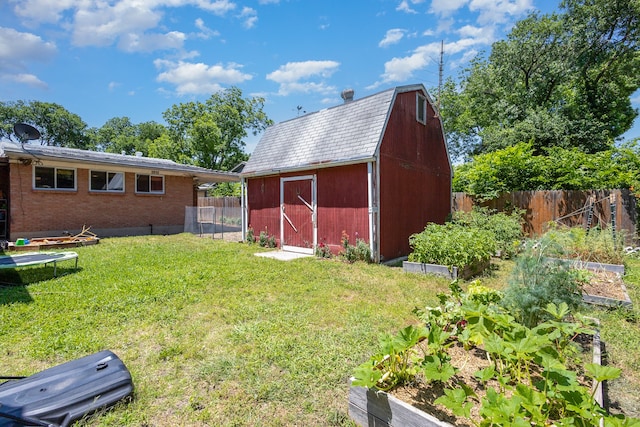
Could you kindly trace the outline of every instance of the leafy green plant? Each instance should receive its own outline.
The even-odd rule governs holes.
[[[255,243],[255,237],[253,228],[250,226],[249,226],[246,233],[246,239],[247,243],[251,244]]]
[[[618,378],[620,369],[586,363],[581,369],[575,358],[567,357],[575,352],[574,340],[580,333],[592,333],[589,324],[579,317],[567,322],[571,312],[566,304],[550,304],[545,308],[552,320],[540,324],[531,330],[520,324],[499,306],[479,304],[468,300],[462,307],[468,330],[481,335],[484,348],[493,364],[476,372],[475,377],[485,385],[486,394],[481,398],[465,383],[458,383],[434,402],[449,408],[455,415],[468,417],[472,406],[479,404],[481,421],[473,423],[480,426],[499,425],[547,425],[551,422],[556,425],[600,425],[601,420],[617,422],[618,418],[609,415],[593,399],[594,389],[583,385],[576,372],[584,372],[587,378],[592,378],[597,384],[603,381]]]
[[[511,258],[517,253],[523,238],[522,226],[523,220],[523,210],[515,210],[509,214],[489,209],[485,207],[474,207],[471,212],[456,211],[453,215],[453,222],[464,227],[472,227],[491,231],[495,237],[497,250],[502,258]]]
[[[342,250],[340,254],[344,260],[350,263],[358,261],[363,261],[368,263],[372,262],[370,247],[363,239],[358,238],[358,234],[356,231],[356,245],[354,246],[350,244],[350,238],[344,229],[341,236]]]
[[[270,236],[267,231],[265,226],[265,230],[260,232],[259,238],[258,242],[259,246],[267,248],[274,248],[277,246],[275,236]]]
[[[518,322],[500,303],[500,293],[484,288],[478,281],[473,283],[474,290],[465,292],[457,281],[450,283],[450,294],[439,294],[440,305],[414,311],[425,326],[427,333],[421,347],[426,357],[412,360],[420,369],[416,370],[411,366],[402,365],[402,371],[411,375],[395,375],[381,369],[382,363],[397,355],[388,349],[357,370],[360,379],[353,384],[388,389],[413,380],[420,374],[428,382],[438,381],[445,386],[444,391],[434,402],[451,410],[454,415],[468,419],[476,426],[503,426],[559,425],[598,426],[603,419],[605,425],[635,425],[636,421],[620,416],[611,416],[594,401],[594,389],[583,384],[585,380],[593,379],[596,385],[603,381],[618,378],[620,369],[584,363],[581,358],[575,356],[578,352],[577,337],[583,334],[589,335],[594,332],[588,320],[572,312],[567,303],[549,303],[544,308],[546,320],[530,328]],[[485,353],[492,364],[475,372],[474,376],[483,386],[483,394],[456,377],[457,368],[451,364],[448,350],[456,341],[479,346]],[[471,418],[471,408],[479,405],[479,418]],[[402,348],[403,354],[415,351],[409,348]],[[410,345],[413,341],[405,340],[401,344]],[[400,357],[396,360],[408,361],[412,359]]]
[[[555,243],[555,252],[548,255],[553,256],[575,259],[587,262],[592,262],[618,264],[623,264],[625,253],[624,248],[625,234],[622,232],[613,233],[611,229],[595,227],[587,231],[581,227],[561,227],[554,223],[551,223],[548,230],[543,237],[548,241]]]
[[[582,283],[580,274],[573,270],[567,262],[551,259],[547,257],[550,248],[556,247],[554,242],[544,238],[536,242],[529,242],[524,252],[518,256],[508,285],[506,289],[503,303],[522,325],[533,327],[547,319],[546,306],[550,303],[558,304],[565,303],[573,311],[582,303],[582,294],[581,289]]]
[[[317,245],[317,246],[315,250],[315,256],[321,258],[332,258],[332,253],[330,248],[326,243],[322,242]]]
[[[521,142],[508,147],[474,156],[471,161],[456,166],[453,181],[453,191],[466,193],[480,202],[497,198],[502,193],[520,191],[533,191],[541,189],[585,190],[621,188],[628,188],[633,191],[639,188],[638,179],[640,168],[639,141],[631,141],[617,147],[613,147],[596,153],[589,154],[577,148],[546,147],[543,151],[536,153],[532,144]]]
[[[450,222],[443,225],[429,223],[423,232],[411,235],[409,241],[413,251],[408,257],[409,261],[416,262],[444,265],[450,268],[456,266],[460,268],[489,260],[496,251],[497,247],[496,241],[492,232],[476,228],[469,228]]]
[[[381,390],[388,390],[399,384],[405,384],[414,378],[418,369],[415,362],[417,353],[414,347],[427,336],[427,330],[422,327],[408,326],[393,336],[386,334],[380,337],[381,351],[373,356],[366,362],[362,364],[355,370],[353,384],[354,386],[375,387]]]

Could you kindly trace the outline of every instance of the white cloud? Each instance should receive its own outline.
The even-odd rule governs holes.
[[[3,80],[7,80],[14,83],[21,84],[33,87],[44,89],[48,89],[48,85],[42,81],[36,76],[32,74],[22,73],[5,75],[0,72],[0,78]]]
[[[84,9],[76,11],[74,29],[72,39],[73,43],[78,46],[108,46],[114,43],[119,37],[131,34],[141,34],[150,29],[157,27],[162,17],[160,12],[121,1],[112,7],[104,3],[99,3],[94,9]]]
[[[493,43],[496,39],[495,34],[495,27],[489,26],[479,27],[467,25],[460,28],[456,31],[462,38],[462,40],[471,39],[475,40],[476,44],[483,45],[489,45]]]
[[[185,34],[180,32],[173,31],[165,34],[132,34],[132,33],[121,36],[118,45],[120,49],[126,52],[150,52],[158,50],[171,49],[181,49],[186,38]]]
[[[432,0],[431,5],[429,12],[443,16],[448,16],[462,8],[467,4],[469,0]]]
[[[267,74],[266,78],[280,84],[278,94],[285,96],[294,93],[329,93],[337,90],[333,87],[328,85],[322,81],[318,82],[302,81],[313,78],[322,80],[329,77],[336,71],[340,64],[339,62],[327,60],[323,61],[317,61],[312,60],[301,62],[291,62],[282,66],[277,70]]]
[[[8,0],[15,4],[14,11],[21,18],[24,25],[35,26],[41,23],[59,23],[72,34],[72,43],[77,46],[110,46],[115,44],[127,51],[148,51],[157,49],[180,48],[182,44],[177,31],[153,31],[159,28],[165,9],[190,6],[219,16],[223,16],[237,7],[234,2],[227,0],[118,0],[100,1],[78,0]],[[246,17],[245,26],[253,26],[257,17],[249,15],[243,10],[242,15]],[[211,32],[202,32],[197,37],[211,36]]]
[[[4,63],[5,61],[12,62],[34,61],[35,60],[43,61],[51,59],[55,54],[57,50],[56,45],[51,42],[46,42],[40,37],[30,33],[20,32],[11,28],[0,27],[0,62]]]
[[[201,32],[196,33],[196,37],[206,40],[212,37],[216,37],[220,36],[220,33],[207,27],[204,22],[201,18],[197,18],[194,23],[195,27]]]
[[[468,63],[479,54],[479,51],[475,49],[469,49],[462,54],[462,56],[448,63],[447,66],[450,69],[455,69],[463,66]]]
[[[80,0],[9,0],[9,2],[15,4],[14,13],[23,19],[23,24],[30,27],[42,23],[56,23],[62,20],[65,11],[72,10],[79,6]]]
[[[303,93],[307,94],[312,93],[319,93],[324,94],[329,93],[333,93],[337,90],[335,86],[328,85],[323,82],[291,82],[281,84],[278,93],[280,95],[285,96],[289,95],[293,93]]]
[[[238,84],[251,79],[251,75],[241,72],[242,65],[236,63],[209,65],[202,63],[176,62],[158,59],[154,63],[158,69],[167,69],[157,76],[157,81],[171,84],[176,87],[176,91],[179,95],[194,94],[208,94],[222,90],[224,85],[231,85]]]
[[[121,83],[120,83],[113,81],[108,84],[108,89],[111,93],[112,92],[118,87],[121,86]]]
[[[370,87],[378,87],[381,83],[398,82],[403,82],[412,78],[416,72],[425,68],[431,63],[438,63],[441,49],[441,42],[434,42],[429,44],[417,47],[409,56],[393,58],[385,63],[385,70],[381,77],[383,79]],[[481,41],[471,38],[464,38],[454,42],[444,43],[444,52],[448,55],[453,55],[472,50],[473,47],[483,43]]]
[[[435,32],[432,28],[424,32],[422,36],[434,36],[441,33],[456,34],[456,40],[445,43],[444,52],[448,57],[456,57],[446,65],[456,68],[462,66],[476,56],[484,46],[490,46],[496,39],[498,25],[508,23],[533,9],[533,0],[432,0],[428,12],[438,16]],[[407,56],[392,58],[384,64],[384,73],[380,76],[381,80],[373,84],[371,88],[377,87],[383,83],[396,82],[404,82],[413,78],[417,72],[424,69],[430,64],[437,63],[440,53],[440,42],[436,42],[417,47]],[[471,16],[475,21],[466,21],[462,27],[458,23],[459,18]],[[410,0],[404,0],[401,4],[403,9],[411,9]]]
[[[378,47],[386,47],[398,43],[404,36],[407,30],[401,29],[391,29],[386,32],[384,39],[379,42]]]
[[[20,32],[10,28],[0,27],[0,76],[5,80],[36,87],[45,88],[47,85],[36,76],[27,72],[29,63],[37,61],[40,62],[45,62],[53,58],[57,51],[56,45],[51,42],[46,42],[36,35],[30,33]]]
[[[409,3],[411,2],[407,0],[402,0],[398,6],[396,8],[397,11],[399,11],[412,14],[417,14],[418,12],[411,8],[411,7]]]
[[[478,12],[479,16],[477,22],[481,25],[496,24],[508,22],[509,18],[517,17],[533,9],[533,0],[471,0],[469,6],[469,10],[473,12]]]
[[[240,19],[244,20],[243,26],[249,29],[254,27],[258,20],[257,13],[255,9],[248,7],[244,7],[239,16]]]
[[[236,8],[236,3],[226,0],[191,0],[193,1],[185,0],[175,0],[176,5],[173,7],[177,7],[185,5],[192,4],[199,8],[213,13],[219,16],[222,16]],[[161,0],[157,3],[163,3]]]
[[[437,23],[436,34],[448,33],[452,31],[454,28],[456,23],[454,19],[452,18],[439,18]]]
[[[291,62],[286,64],[275,71],[266,75],[267,79],[280,83],[291,82],[314,76],[328,77],[332,75],[340,64],[335,61],[317,61],[309,60],[311,61],[297,62]]]

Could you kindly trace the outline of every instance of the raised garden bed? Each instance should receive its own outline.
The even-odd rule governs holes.
[[[483,262],[472,264],[461,269],[455,266],[450,269],[446,266],[442,265],[422,263],[417,262],[403,261],[403,270],[410,273],[431,274],[441,276],[453,280],[460,278],[464,280],[482,273],[489,265],[491,260],[488,260]]]
[[[404,387],[400,390],[394,390],[390,392],[385,392],[375,389],[357,386],[350,386],[348,409],[350,418],[359,426],[393,427],[408,426],[422,426],[431,427],[442,426],[450,427],[457,425],[472,426],[471,421],[467,424],[456,419],[445,411],[435,407],[432,402],[439,396],[432,391],[415,389],[409,391],[410,387]],[[593,363],[601,364],[601,342],[597,330],[592,339]],[[603,395],[601,384],[596,391],[594,398],[599,405],[603,407]]]
[[[622,278],[625,272],[625,265],[617,264],[611,264],[564,259],[560,261],[568,262],[573,268],[585,270],[589,271],[592,275],[589,283],[583,287],[583,299],[585,303],[596,305],[611,307],[620,307],[632,308],[632,303]]]
[[[620,274],[614,272],[599,270],[601,271],[593,271],[589,284],[583,286],[583,300],[587,303],[600,306],[615,307],[619,306],[627,308],[632,308],[632,302],[629,296],[625,285]]]

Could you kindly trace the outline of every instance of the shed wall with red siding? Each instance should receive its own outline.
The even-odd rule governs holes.
[[[367,165],[363,163],[354,165],[323,169],[317,170],[318,216],[318,244],[323,243],[328,244],[334,253],[340,250],[341,239],[343,230],[349,237],[349,243],[355,246],[357,238],[369,243],[368,191],[367,176]]]
[[[246,183],[247,193],[247,209],[248,213],[247,222],[248,228],[252,229],[255,237],[258,238],[261,232],[265,232],[270,236],[275,236],[278,241],[280,237],[280,176],[268,176],[248,179]]]
[[[379,160],[380,164],[380,255],[383,260],[405,256],[410,253],[409,236],[422,231],[428,222],[443,223],[451,211],[451,171],[440,125],[441,121],[436,118],[434,109],[428,104],[426,126],[416,120],[416,92],[398,94],[380,148]]]
[[[351,244],[355,245],[357,237],[369,243],[369,234],[367,168],[366,163],[353,165],[309,170],[297,173],[291,173],[265,177],[247,178],[247,196],[248,224],[253,230],[256,237],[263,231],[267,230],[268,235],[280,238],[280,178],[316,174],[317,216],[318,244],[323,243],[331,248],[335,254],[339,251],[343,231],[349,235]]]

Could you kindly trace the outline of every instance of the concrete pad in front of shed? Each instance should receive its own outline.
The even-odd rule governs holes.
[[[311,257],[314,255],[293,252],[279,250],[275,251],[255,253],[256,256],[271,258],[283,261],[289,261],[295,259],[306,257]]]

